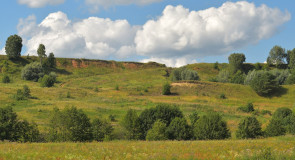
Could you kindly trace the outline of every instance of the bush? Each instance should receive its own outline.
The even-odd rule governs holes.
[[[252,103],[248,103],[246,106],[242,106],[238,108],[239,111],[246,112],[246,113],[253,112],[254,111],[254,107]]]
[[[275,81],[275,77],[272,75],[268,73],[264,73],[260,75],[256,75],[250,83],[251,88],[259,95],[262,96],[268,96],[272,94],[275,90],[279,88],[277,81]]]
[[[139,131],[139,127],[140,125],[138,120],[138,116],[135,110],[129,109],[126,114],[123,118],[123,119],[121,123],[121,124],[126,130],[128,135],[127,136],[128,139],[139,139],[139,135],[140,135]]]
[[[27,98],[30,98],[31,96],[30,92],[31,94],[29,87],[26,85],[24,85],[23,88],[23,96]]]
[[[219,96],[220,99],[226,99],[226,97],[224,93],[221,93]]]
[[[156,106],[156,108],[145,109],[140,115],[138,118],[138,120],[140,131],[139,130],[140,135],[140,139],[145,139],[146,135],[148,130],[152,128],[153,125],[156,120],[161,120],[161,122],[165,123],[166,126],[169,126],[171,122],[174,118],[178,117],[182,118],[183,116],[183,114],[178,107],[164,104],[160,104]]]
[[[92,130],[90,121],[86,114],[81,110],[79,110],[75,107],[70,107],[72,108],[66,108],[62,111],[59,111],[61,110],[55,108],[52,114],[50,119],[49,130],[49,139],[50,141],[59,142],[69,141],[80,142],[88,141],[92,140]]]
[[[171,90],[171,85],[168,83],[167,83],[163,85],[162,94],[165,95],[170,95],[171,93],[170,88]]]
[[[193,70],[183,67],[177,69],[174,69],[172,72],[172,81],[188,80],[199,80],[199,77],[197,72]]]
[[[217,78],[218,82],[221,82],[226,83],[230,81],[230,72],[227,70],[221,70],[218,75]]]
[[[167,140],[167,137],[165,133],[166,129],[166,124],[162,122],[160,121],[162,120],[157,120],[153,125],[151,129],[147,132],[146,140],[150,141],[154,141]]]
[[[255,117],[246,117],[245,119],[241,120],[241,121],[238,126],[238,129],[236,133],[237,138],[242,139],[255,138],[259,137],[263,135],[261,128],[261,125]]]
[[[244,84],[245,79],[246,75],[239,70],[240,71],[238,71],[233,75],[231,79],[231,83],[240,84]]]
[[[14,95],[13,96],[14,99],[18,101],[23,100],[27,99],[26,98],[24,95],[22,90],[20,89],[18,89],[16,94]]]
[[[288,70],[283,70],[275,69],[270,71],[269,70],[270,74],[272,74],[275,78],[275,79],[279,84],[280,85],[286,84],[285,83],[288,78],[290,74]]]
[[[176,117],[177,118],[173,119],[169,126],[168,126],[166,130],[168,138],[168,139],[173,140],[187,140],[191,139],[192,135],[192,133],[191,129],[186,120],[187,119]]]
[[[109,122],[100,120],[101,119],[94,119],[94,121],[92,123],[92,130],[93,140],[98,141],[111,140],[112,138],[112,134],[114,129],[113,128]]]
[[[194,128],[194,135],[196,139],[201,140],[223,139],[229,138],[231,136],[230,133],[229,129],[227,127],[226,122],[222,120],[222,117],[217,113],[211,112],[206,115],[203,116],[195,123]]]
[[[2,78],[2,83],[10,83],[10,79],[8,75],[4,75]]]
[[[275,119],[271,119],[269,124],[267,126],[265,130],[265,132],[266,136],[270,137],[277,136],[285,135],[286,131],[286,130],[283,126],[283,124],[281,120]]]
[[[267,110],[261,110],[261,114],[264,115],[268,114],[269,115],[271,116],[272,115],[271,111]]]
[[[37,62],[32,62],[34,63],[31,63],[25,66],[22,70],[21,75],[22,79],[27,80],[38,81],[39,78],[43,77],[44,74],[43,71],[41,64]]]
[[[22,45],[23,47],[22,42],[22,38],[20,36],[16,35],[12,35],[10,36],[9,36],[6,42],[5,49],[7,56],[10,59],[16,59],[20,57],[21,55]]]
[[[246,85],[250,85],[250,84],[256,76],[259,76],[263,74],[264,73],[266,72],[262,70],[261,71],[253,70],[249,72],[248,72],[247,76],[245,78],[244,84]]]
[[[200,118],[197,112],[193,112],[193,113],[189,115],[190,120],[191,124],[191,126],[195,126],[194,125],[199,119]]]
[[[55,58],[53,53],[50,53],[48,57],[45,61],[43,65],[48,68],[55,68],[56,66],[56,58]]]
[[[295,69],[294,69],[292,70],[291,70],[290,74],[286,81],[286,84],[295,84]]]
[[[52,87],[56,81],[56,74],[53,72],[52,71],[49,75],[45,75],[44,77],[40,79],[40,83],[41,87]]]
[[[233,74],[240,70],[241,72],[243,65],[243,61],[244,63],[246,59],[244,54],[238,53],[234,53],[232,54],[228,57],[230,72]]]

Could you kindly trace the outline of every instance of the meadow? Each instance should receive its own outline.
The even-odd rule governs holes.
[[[295,108],[295,85],[283,85],[281,90],[271,97],[262,97],[257,95],[250,86],[226,83],[212,82],[207,81],[218,74],[218,70],[214,69],[213,64],[201,63],[187,66],[197,71],[201,81],[172,83],[172,95],[166,96],[161,94],[163,84],[170,81],[169,75],[172,69],[156,63],[145,63],[104,61],[98,60],[72,59],[57,58],[58,67],[54,71],[58,74],[57,83],[52,88],[42,88],[39,83],[21,80],[20,70],[27,63],[37,60],[37,57],[24,57],[20,63],[7,60],[5,56],[0,56],[0,66],[3,71],[4,60],[8,65],[12,82],[7,84],[0,83],[0,107],[8,105],[13,107],[20,118],[37,123],[42,134],[46,132],[51,111],[56,107],[61,109],[70,106],[75,106],[85,112],[91,119],[98,118],[110,120],[115,129],[115,134],[120,135],[120,121],[129,109],[134,109],[139,113],[145,109],[153,107],[160,103],[175,104],[183,111],[186,117],[195,111],[202,115],[209,111],[218,111],[226,122],[232,134],[231,140],[217,141],[167,141],[163,142],[119,141],[96,143],[31,143],[25,144],[0,142],[0,159],[127,159],[236,159],[267,152],[268,146],[275,155],[294,156],[295,137],[289,136],[256,140],[236,140],[235,135],[239,121],[246,116],[250,116],[254,113],[246,113],[238,111],[237,108],[251,102],[256,110],[255,115],[264,129],[272,116],[260,114],[261,110],[268,110],[273,113],[277,108],[286,107],[291,109]],[[11,97],[24,85],[28,86],[34,99],[16,101]],[[219,64],[219,68],[226,68],[228,64]],[[220,98],[221,93],[225,95],[226,99]],[[1,79],[4,74],[0,74]]]

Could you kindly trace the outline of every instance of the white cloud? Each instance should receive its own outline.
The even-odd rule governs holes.
[[[56,5],[61,4],[65,2],[65,0],[18,0],[18,3],[21,4],[26,5],[32,8],[38,8],[43,7],[47,5]]]
[[[281,25],[290,20],[291,16],[288,12],[283,13],[278,9],[269,8],[265,5],[257,7],[252,3],[243,1],[235,3],[229,2],[224,3],[220,8],[211,8],[199,11],[190,11],[182,6],[167,6],[164,10],[162,15],[156,20],[151,20],[144,24],[141,30],[137,32],[135,40],[137,53],[143,55],[162,59],[165,58],[169,59],[174,58],[178,58],[187,56],[191,57],[200,58],[207,56],[223,55],[236,49],[239,49],[245,46],[257,43],[261,40],[272,36],[277,33]]]
[[[0,51],[0,55],[6,55],[5,50],[5,48],[2,48]]]
[[[174,67],[179,67],[189,64],[197,63],[197,61],[188,57],[174,58],[164,58],[152,57],[150,58],[141,60],[141,62],[147,63],[148,62],[156,62],[164,64],[167,66]]]
[[[62,57],[98,58],[106,58],[109,56],[114,56],[124,58],[134,52],[134,38],[138,27],[132,26],[125,20],[121,20],[113,21],[109,19],[104,19],[95,17],[91,17],[77,22],[73,22],[68,19],[67,15],[62,12],[57,12],[48,15],[40,24],[36,24],[36,19],[33,15],[25,19],[20,19],[18,27],[18,31],[21,36],[25,38],[24,43],[27,48],[27,53],[25,54],[35,55],[39,44],[42,43],[47,47],[47,53],[52,52],[57,56]]]

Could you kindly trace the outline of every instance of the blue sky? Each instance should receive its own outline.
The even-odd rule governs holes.
[[[295,23],[292,17],[295,13],[293,1],[288,0],[272,1],[266,0],[238,1],[212,0],[208,1],[200,0],[127,0],[120,1],[114,0],[107,1],[103,0],[11,0],[2,2],[0,9],[0,18],[2,22],[0,36],[0,48],[3,55],[6,38],[14,34],[21,35],[24,41],[23,55],[29,54],[34,55],[38,45],[44,43],[48,53],[52,52],[58,57],[68,57],[102,59],[110,59],[126,61],[155,61],[172,66],[180,66],[188,63],[201,62],[227,62],[227,57],[230,53],[241,52],[246,55],[246,61],[252,63],[265,61],[269,51],[274,45],[280,45],[287,49],[295,49],[294,36]],[[212,7],[216,9],[208,9]]]

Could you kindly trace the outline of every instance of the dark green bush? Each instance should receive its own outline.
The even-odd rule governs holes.
[[[174,69],[172,72],[172,81],[188,80],[199,80],[199,77],[197,72],[193,70],[183,67],[177,69]]]
[[[177,117],[175,119],[174,118],[168,127],[167,127],[166,131],[168,138],[168,139],[173,140],[188,140],[192,138],[192,132],[191,128],[188,124],[185,118],[181,118]]]
[[[286,131],[285,127],[283,125],[282,121],[278,119],[271,119],[269,124],[267,126],[265,130],[265,135],[269,137],[278,136],[285,135]]]
[[[24,85],[23,88],[23,93],[24,97],[29,98],[31,97],[31,93],[30,95],[31,92],[28,86],[26,85]]]
[[[226,99],[226,97],[224,93],[221,93],[219,96],[220,99]]]
[[[167,83],[163,85],[162,94],[165,95],[170,95],[171,93],[170,88],[171,90],[171,85],[168,83]]]
[[[230,73],[234,74],[235,73],[240,70],[241,71],[243,66],[243,62],[244,63],[246,59],[244,54],[240,53],[235,53],[231,54],[228,58],[229,64]]]
[[[127,133],[127,138],[130,139],[139,139],[140,133],[139,133],[140,128],[139,119],[138,121],[138,116],[135,110],[129,109],[126,114],[123,118],[122,122],[121,123],[122,126],[126,129]]]
[[[194,125],[197,121],[197,119],[198,121],[200,117],[199,116],[197,112],[193,112],[193,113],[189,115],[190,123],[191,121],[191,126],[195,126]]]
[[[55,73],[53,72],[52,71],[49,75],[45,75],[44,77],[40,79],[40,83],[41,87],[52,87],[56,81],[56,77],[57,77]]]
[[[230,137],[231,135],[229,130],[225,121],[223,121],[221,116],[217,113],[213,112],[211,112],[206,115],[202,116],[195,124],[193,129],[195,138],[199,140],[204,140],[221,139],[225,139]]]
[[[265,73],[256,75],[250,83],[251,88],[259,95],[262,96],[269,96],[275,92],[279,87],[277,80],[276,82],[274,76],[267,72]]]
[[[289,121],[289,117],[292,116],[292,110],[288,108],[284,107],[280,108],[278,108],[274,113],[272,117],[272,119],[277,119],[281,121],[284,127],[286,127],[288,125]]]
[[[238,108],[239,111],[246,112],[247,113],[255,111],[254,108],[254,107],[253,103],[248,103],[246,106],[242,106]]]
[[[257,138],[263,135],[263,133],[261,129],[261,125],[255,117],[247,117],[242,120],[241,121],[238,126],[238,129],[236,133],[237,138],[241,139],[256,138]]]
[[[34,63],[31,63],[27,65],[22,69],[21,74],[22,79],[26,80],[37,81],[39,80],[39,78],[43,77],[44,73],[43,74],[43,69],[40,63],[36,62],[32,62]]]
[[[245,79],[246,75],[241,71],[240,70],[238,71],[234,74],[233,75],[231,78],[231,83],[240,84],[244,84]]]
[[[2,83],[10,83],[10,79],[8,75],[4,75],[2,78]]]
[[[109,122],[98,119],[94,119],[92,123],[92,130],[93,140],[98,141],[104,141],[111,140],[112,139],[112,135],[113,131],[114,130],[112,126]]]
[[[162,122],[160,121],[162,120],[157,120],[153,125],[151,129],[147,132],[146,140],[151,141],[156,141],[167,140],[166,131],[166,124]]]

